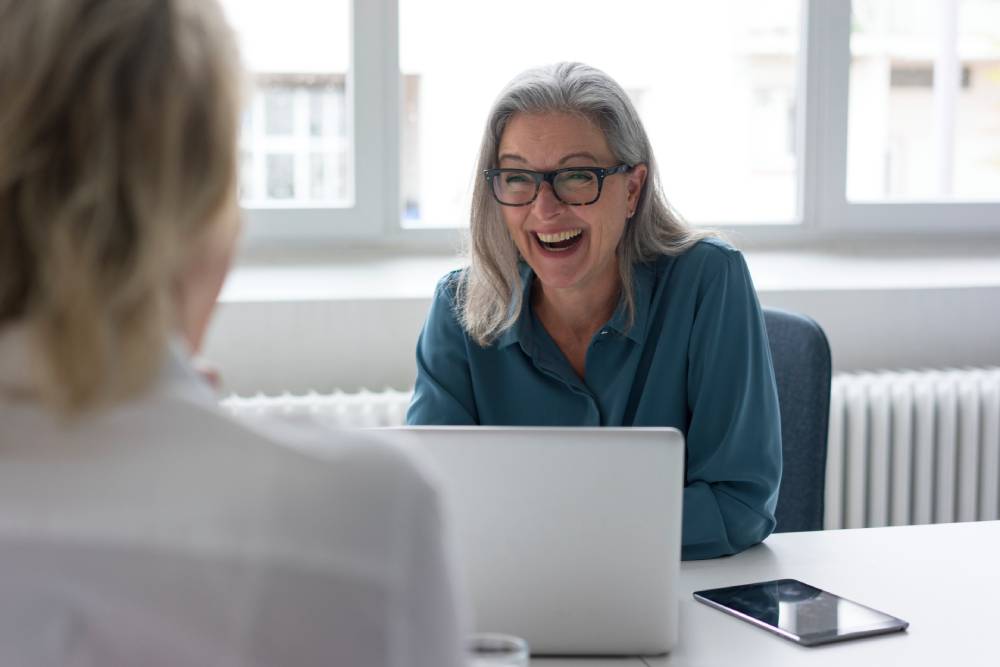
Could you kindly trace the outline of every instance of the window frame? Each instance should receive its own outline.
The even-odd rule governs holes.
[[[840,236],[902,234],[975,235],[986,232],[1000,232],[1000,192],[994,201],[925,201],[909,200],[899,201],[853,202],[847,198],[848,113],[851,54],[851,3],[808,0],[805,9],[811,18],[805,27],[807,59],[811,62],[807,73],[806,88],[815,83],[819,88],[806,97],[806,105],[814,110],[807,123],[806,147],[818,150],[813,162],[804,165],[818,181],[813,197],[814,210],[803,222],[814,222],[817,228]]]
[[[399,145],[398,113],[399,95],[398,77],[390,74],[398,69],[398,16],[396,0],[353,0],[349,4],[350,26],[350,53],[345,92],[347,121],[350,129],[348,159],[352,181],[348,186],[348,204],[332,207],[278,204],[242,208],[246,222],[244,244],[251,247],[308,246],[347,239],[374,241],[394,231],[391,223],[393,210],[399,209],[398,149]]]
[[[851,3],[822,0],[801,0],[801,43],[798,67],[796,134],[798,139],[797,218],[794,222],[741,224],[703,223],[747,244],[768,246],[875,237],[976,237],[1000,232],[1000,194],[996,201],[914,201],[852,202],[847,199],[848,99],[851,54]],[[343,208],[276,205],[243,209],[247,222],[244,242],[249,248],[269,250],[281,247],[359,246],[420,251],[455,250],[465,237],[464,228],[404,227],[400,177],[402,80],[399,69],[399,0],[353,0],[350,4],[351,26],[351,56],[346,88],[347,114],[351,129],[349,159],[353,176],[353,200]]]

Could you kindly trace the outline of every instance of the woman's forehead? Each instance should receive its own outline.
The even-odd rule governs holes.
[[[507,123],[498,147],[498,160],[516,165],[521,163],[538,168],[557,168],[570,159],[577,165],[594,160],[600,163],[609,162],[613,157],[602,130],[583,115],[556,113],[532,114],[520,113],[511,117]]]

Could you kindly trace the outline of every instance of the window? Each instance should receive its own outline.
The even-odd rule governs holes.
[[[223,0],[240,36],[257,89],[242,126],[240,186],[252,240],[296,243],[353,239],[451,248],[467,219],[480,135],[489,105],[506,81],[524,68],[559,60],[581,60],[605,70],[623,85],[642,116],[654,146],[666,195],[686,219],[736,232],[742,238],[811,238],[920,230],[950,234],[1000,229],[1000,0],[757,0],[707,0],[693,4],[652,0],[549,0],[504,11],[462,0]]]
[[[349,206],[352,197],[348,155],[351,151],[350,125],[348,121],[346,81],[348,66],[348,0],[317,2],[313,0],[285,0],[281,2],[224,0],[226,11],[239,34],[244,56],[253,78],[253,97],[246,112],[241,135],[241,196],[245,206],[316,204],[329,207]]]
[[[458,0],[400,0],[400,66],[405,94],[401,175],[408,225],[466,225],[473,172],[483,125],[491,102],[507,81],[526,68],[563,60],[579,60],[603,69],[625,87],[639,110],[654,147],[667,197],[691,221],[713,223],[785,223],[797,220],[796,113],[800,23],[800,0],[761,0],[751,3],[728,0],[675,3],[621,0],[610,10],[605,0],[552,1],[534,4],[526,11],[497,11],[494,5]],[[471,26],[468,30],[439,30],[441,16],[448,16],[450,24]]]
[[[850,200],[967,200],[997,198],[1000,191],[1000,2],[979,0],[855,0],[852,20],[848,182]]]

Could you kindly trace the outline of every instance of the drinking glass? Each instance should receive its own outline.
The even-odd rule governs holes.
[[[478,633],[470,636],[467,643],[467,650],[469,667],[529,667],[529,651],[527,643],[521,638],[509,635],[494,633]]]

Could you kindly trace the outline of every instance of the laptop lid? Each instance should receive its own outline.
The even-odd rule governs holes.
[[[615,655],[658,654],[669,651],[677,639],[677,583],[681,545],[684,444],[680,431],[669,428],[414,427],[382,430],[389,436],[398,432],[403,440],[417,439],[441,475],[449,501],[459,543],[466,588],[473,602],[476,631],[510,633],[527,639],[533,654]]]

